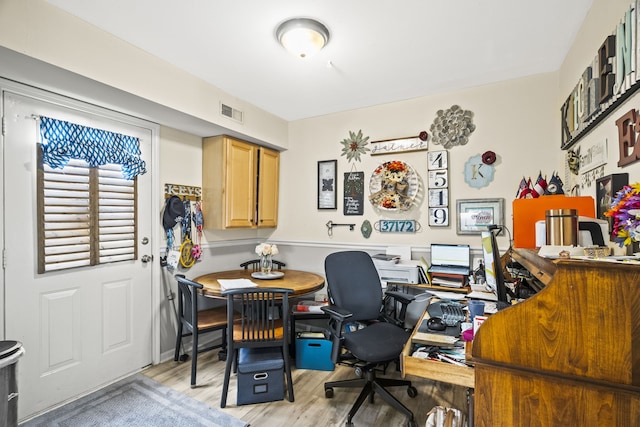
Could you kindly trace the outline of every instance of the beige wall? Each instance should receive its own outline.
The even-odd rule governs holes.
[[[592,7],[585,20],[559,72],[559,90],[557,103],[554,113],[560,116],[560,108],[577,84],[580,77],[587,67],[593,60],[602,44],[607,36],[615,33],[616,27],[632,4],[632,0],[594,0]],[[621,105],[606,118],[591,132],[585,136],[572,148],[579,149],[583,153],[591,146],[606,140],[608,149],[608,161],[604,169],[604,175],[615,173],[629,173],[629,183],[640,181],[640,163],[631,164],[623,168],[616,166],[619,159],[618,138],[618,130],[614,122],[631,109],[640,109],[640,95],[636,94]],[[595,184],[583,184],[576,176],[576,182],[581,184],[581,194],[595,196]]]
[[[425,246],[433,242],[466,243],[479,246],[478,236],[457,235],[455,200],[473,198],[505,198],[505,225],[512,229],[511,204],[522,176],[536,178],[540,170],[546,176],[562,167],[558,157],[559,117],[555,112],[557,85],[557,75],[553,73],[499,83],[461,91],[292,122],[290,126],[291,149],[282,154],[281,203],[279,227],[274,234],[274,238],[306,241]],[[428,131],[439,109],[447,109],[455,104],[474,113],[474,122],[477,127],[466,146],[457,146],[449,150],[450,210],[450,227],[429,227],[427,203],[424,199],[424,186],[427,182],[426,151],[370,156],[363,156],[362,162],[349,162],[341,155],[342,141],[350,132],[360,130],[373,141],[414,136],[424,129]],[[422,179],[422,202],[408,212],[392,213],[376,211],[367,199],[369,176],[380,163],[390,160],[401,160],[411,165]],[[320,211],[316,210],[317,160],[338,159],[338,211]],[[490,185],[481,189],[472,188],[463,181],[463,164],[472,156],[488,150],[495,151],[499,158],[495,165],[495,179]],[[364,216],[344,216],[342,208],[343,173],[351,171],[352,167],[365,173],[365,205]],[[423,229],[415,234],[384,234],[374,231],[368,241],[361,235],[360,227],[364,219],[368,219],[372,224],[380,219],[417,219]],[[357,223],[356,231],[351,232],[346,228],[335,228],[333,238],[328,237],[325,225],[328,220],[338,223]],[[442,146],[431,144],[429,150],[440,150]]]
[[[511,228],[511,203],[521,176],[536,178],[539,171],[548,176],[557,169],[564,178],[564,152],[559,150],[560,106],[607,34],[611,33],[629,5],[629,0],[596,0],[559,72],[499,83],[451,93],[416,99],[288,123],[244,103],[240,107],[251,112],[249,122],[240,129],[232,122],[222,124],[256,139],[290,149],[282,153],[280,225],[271,237],[285,241],[315,242],[322,243],[425,245],[434,241],[464,242],[470,239],[455,234],[455,200],[469,198],[505,198],[505,224]],[[42,0],[3,0],[0,4],[0,45],[209,122],[219,123],[218,101],[243,102],[61,11]],[[364,156],[363,162],[348,163],[340,154],[340,142],[349,132],[361,129],[372,140],[406,137],[428,129],[438,109],[445,109],[455,104],[472,111],[477,129],[472,135],[468,145],[450,149],[450,227],[429,229],[426,200],[408,212],[398,214],[378,212],[366,201],[364,216],[343,217],[341,197],[343,173],[354,169],[365,172],[366,180],[378,163],[391,159],[403,160],[412,165],[426,184],[426,160],[424,152],[377,156]],[[197,160],[199,154],[198,137],[164,128],[161,134],[161,183],[172,182],[199,185],[201,170]],[[381,234],[374,232],[369,240],[364,239],[359,230],[352,232],[345,228],[337,228],[332,239],[326,235],[326,221],[356,223],[358,229],[365,218],[373,223],[382,218],[408,218],[418,220],[423,229],[415,235]],[[338,211],[317,211],[316,206],[317,160],[338,159]],[[463,181],[462,168],[467,158],[491,149],[498,154],[495,179],[489,186],[479,190],[470,187]],[[633,98],[578,144],[585,147],[605,138],[609,143],[609,160],[605,173],[617,172],[617,133],[613,121],[638,102]],[[269,236],[269,231],[256,232],[206,232],[210,241]],[[634,181],[640,177],[640,168],[632,166],[625,169]],[[593,187],[585,186],[580,190],[583,195],[595,194]],[[124,61],[138,72],[132,74],[119,65]]]

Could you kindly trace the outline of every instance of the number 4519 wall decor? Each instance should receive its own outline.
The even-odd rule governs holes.
[[[427,156],[428,162],[427,168],[428,170],[428,198],[429,220],[429,226],[449,226],[449,201],[448,178],[448,153],[445,149],[440,151],[429,151]]]

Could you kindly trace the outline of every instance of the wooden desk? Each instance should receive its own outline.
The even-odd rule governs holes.
[[[473,389],[475,385],[474,376],[474,369],[470,367],[459,366],[444,362],[424,359],[412,357],[412,339],[410,338],[404,348],[401,359],[401,371],[403,379],[407,374],[420,377],[453,384]],[[428,319],[429,315],[426,310],[416,325],[420,325],[425,317]],[[416,326],[414,333],[418,330]]]
[[[640,265],[586,260],[547,260],[536,256],[534,250],[514,249],[513,257],[523,265],[528,262],[534,276],[548,278],[546,287],[529,299],[490,316],[479,330],[474,339],[472,355],[475,366],[475,427],[514,426],[636,426],[640,417],[640,285]]]
[[[239,269],[235,270],[216,272],[200,276],[193,280],[203,285],[203,295],[216,298],[223,298],[221,287],[217,279],[250,279],[261,288],[284,288],[293,290],[292,298],[308,294],[313,293],[323,288],[324,284],[324,278],[316,274],[308,272],[295,270],[282,270],[284,274],[283,278],[268,280],[264,280],[256,279],[251,277],[252,270]]]

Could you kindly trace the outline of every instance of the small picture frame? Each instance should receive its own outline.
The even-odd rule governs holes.
[[[318,161],[318,188],[317,207],[319,210],[330,209],[337,210],[337,191],[336,187],[337,169],[337,160],[325,160],[323,161]]]
[[[613,231],[613,219],[604,215],[609,210],[613,201],[616,196],[617,192],[621,190],[625,185],[628,185],[628,173],[622,173],[620,174],[613,174],[601,177],[596,180],[596,204],[597,218],[599,219],[606,220],[609,224],[609,232]]]
[[[457,234],[480,234],[484,231],[488,231],[488,227],[492,225],[504,225],[504,198],[498,198],[496,199],[460,199],[456,201],[457,205]]]

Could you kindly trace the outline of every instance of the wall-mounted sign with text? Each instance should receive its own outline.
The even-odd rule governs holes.
[[[589,64],[580,77],[575,87],[561,108],[561,149],[567,150],[597,125],[635,92],[640,89],[640,31],[635,31],[640,21],[640,15],[638,8],[639,0],[632,4],[612,34],[607,36],[597,51],[593,62]]]

